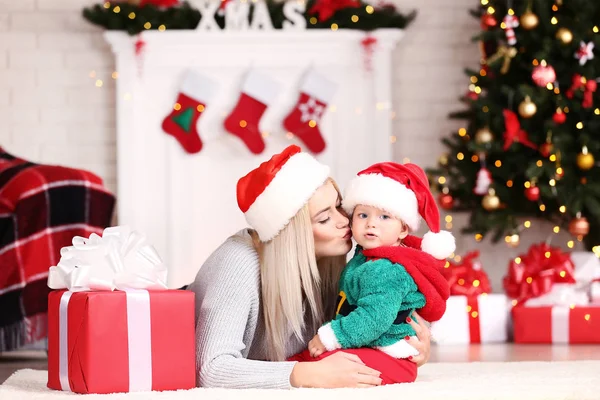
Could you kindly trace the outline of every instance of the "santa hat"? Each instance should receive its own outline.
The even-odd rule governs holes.
[[[342,205],[347,213],[351,215],[356,205],[363,205],[372,206],[386,211],[405,222],[412,232],[418,229],[421,217],[425,220],[430,230],[424,235],[420,249],[438,259],[444,259],[450,256],[455,250],[455,239],[449,231],[440,231],[440,217],[438,208],[429,187],[429,183],[425,172],[418,166],[412,163],[402,164],[388,162],[376,164],[358,173],[358,176],[351,181],[346,191]]]
[[[330,173],[329,167],[320,163],[312,156],[307,153],[302,153],[300,147],[291,145],[240,179],[237,185],[237,199],[239,208],[244,214],[247,222],[258,234],[261,241],[265,242],[274,238],[289,222],[308,201],[315,192],[327,179]]]

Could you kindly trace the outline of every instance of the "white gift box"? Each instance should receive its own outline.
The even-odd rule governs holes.
[[[498,343],[507,341],[510,305],[507,297],[503,294],[483,294],[476,297],[458,296],[449,296],[446,311],[442,319],[431,324],[432,339],[435,343],[442,344]]]

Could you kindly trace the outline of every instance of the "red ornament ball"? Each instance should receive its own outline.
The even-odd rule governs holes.
[[[497,21],[493,15],[486,13],[481,17],[481,29],[486,30],[487,30],[496,26],[497,25]]]
[[[470,91],[468,91],[465,96],[466,98],[470,100],[475,101],[478,99],[479,95],[477,93]]]
[[[439,203],[441,208],[446,210],[450,210],[453,208],[454,202],[452,195],[448,194],[442,194],[439,198]]]
[[[565,113],[559,110],[557,110],[554,114],[552,118],[555,123],[559,125],[564,123],[566,121],[566,117],[567,118]]]
[[[550,156],[553,150],[553,146],[552,143],[550,143],[546,142],[540,146],[539,151],[542,156],[546,158]]]
[[[525,189],[525,196],[528,200],[533,202],[539,200],[540,196],[540,191],[539,187],[535,186],[529,186],[531,187]]]
[[[553,83],[556,79],[556,73],[553,67],[548,65],[545,66],[541,65],[537,65],[533,70],[532,74],[532,78],[536,85],[542,87],[546,87],[548,83]]]

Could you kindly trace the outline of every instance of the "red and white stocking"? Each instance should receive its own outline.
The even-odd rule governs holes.
[[[162,129],[168,134],[176,138],[187,153],[196,153],[200,151],[203,145],[197,127],[197,122],[208,104],[216,92],[217,86],[215,82],[207,77],[188,70],[186,74],[180,89],[177,100],[173,107],[173,111],[163,120]]]
[[[242,140],[251,152],[258,155],[264,151],[265,145],[259,127],[260,120],[268,107],[276,98],[280,89],[279,84],[271,78],[253,70],[248,73],[243,83],[242,92],[234,109],[224,122],[225,129]]]
[[[321,153],[326,147],[325,141],[319,128],[319,124],[324,113],[337,88],[336,84],[322,75],[311,69],[305,77],[302,83],[298,100],[294,108],[284,121],[284,127],[300,139],[312,153]]]

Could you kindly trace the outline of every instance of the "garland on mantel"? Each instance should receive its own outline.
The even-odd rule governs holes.
[[[141,6],[121,1],[119,2],[107,2],[83,9],[83,17],[91,23],[109,30],[118,30],[127,31],[131,36],[147,30],[195,29],[201,18],[201,13],[186,2],[168,8],[147,4]],[[371,31],[380,28],[405,28],[416,18],[416,10],[404,16],[391,4],[372,6],[359,0],[360,6],[337,10],[327,21],[320,21],[315,14],[310,14],[311,8],[317,0],[308,0],[305,15],[307,22],[307,29],[331,29],[332,25],[340,29],[349,29]],[[281,29],[284,20],[283,3],[266,0],[274,28]],[[216,14],[215,19],[222,29],[225,23],[224,16]],[[251,19],[253,6],[251,6],[250,17]]]

